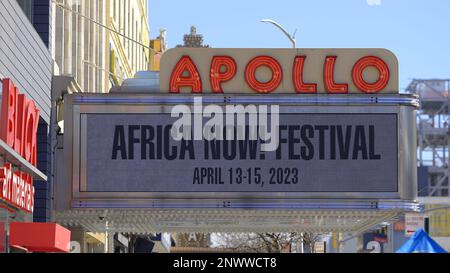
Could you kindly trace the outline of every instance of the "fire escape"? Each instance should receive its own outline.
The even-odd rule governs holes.
[[[418,159],[418,195],[424,197],[428,196],[437,197],[449,197],[450,173],[449,157],[450,143],[450,99],[449,95],[450,87],[450,80],[434,79],[421,80],[415,79],[406,87],[406,92],[419,95],[421,106],[417,113],[417,127],[418,131],[417,136],[418,141],[417,145]]]

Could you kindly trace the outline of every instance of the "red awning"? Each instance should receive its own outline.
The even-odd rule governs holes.
[[[10,224],[10,231],[9,246],[15,247],[24,248],[32,252],[69,252],[70,248],[70,240],[71,232],[65,228],[55,223],[28,223],[14,222]]]

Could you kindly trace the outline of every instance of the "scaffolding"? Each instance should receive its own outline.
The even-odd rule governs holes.
[[[406,92],[419,95],[421,107],[417,113],[417,117],[418,141],[417,145],[419,174],[419,196],[449,196],[450,174],[449,154],[450,146],[450,80],[448,79],[413,79],[406,89]],[[420,170],[426,170],[427,179],[421,184]]]

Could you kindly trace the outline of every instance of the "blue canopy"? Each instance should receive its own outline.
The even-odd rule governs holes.
[[[423,229],[418,229],[412,236],[405,244],[396,251],[396,253],[448,253],[444,249],[429,236]]]

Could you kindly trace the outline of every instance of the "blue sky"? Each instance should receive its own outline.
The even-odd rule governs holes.
[[[273,26],[259,22],[262,18],[269,18],[279,22],[291,33],[297,28],[297,48],[315,48],[382,47],[392,51],[398,56],[400,67],[400,89],[405,88],[412,78],[450,78],[450,0],[295,0],[171,0],[149,0],[149,14],[151,37],[157,37],[160,28],[167,29],[168,46],[172,47],[182,43],[183,34],[188,33],[191,25],[196,25],[198,33],[204,35],[205,43],[215,47],[244,47],[283,48],[290,47],[290,43],[282,33]]]

